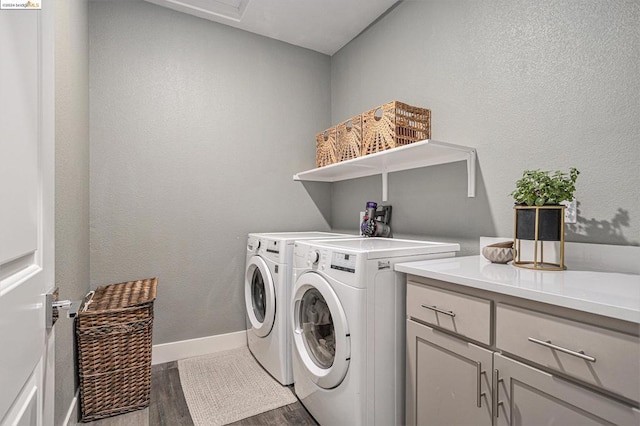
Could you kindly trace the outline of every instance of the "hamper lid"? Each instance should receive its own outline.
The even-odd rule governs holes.
[[[157,281],[157,277],[120,283],[97,287],[93,295],[89,294],[85,303],[84,309],[80,313],[80,315],[84,314],[124,309],[136,306],[147,304],[154,301],[156,297]]]

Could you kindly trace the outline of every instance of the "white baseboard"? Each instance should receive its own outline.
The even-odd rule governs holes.
[[[152,365],[175,361],[178,360],[242,347],[247,345],[247,341],[246,330],[226,334],[216,335],[200,338],[155,345],[152,348]]]
[[[67,413],[63,422],[63,426],[77,426],[77,405],[79,398],[79,388],[71,402]]]

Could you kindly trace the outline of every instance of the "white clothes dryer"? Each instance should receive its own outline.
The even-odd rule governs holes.
[[[295,281],[292,294],[291,309],[293,333],[293,372],[295,393],[313,417],[322,425],[404,425],[406,286],[404,274],[393,271],[395,263],[437,258],[453,257],[460,248],[458,244],[379,238],[321,241],[299,241],[295,243],[293,276]]]
[[[253,233],[248,235],[245,276],[245,297],[248,347],[258,362],[277,380],[285,386],[293,383],[291,356],[291,330],[289,309],[292,283],[292,257],[294,240],[355,237],[353,235],[322,232],[287,232],[285,233]]]

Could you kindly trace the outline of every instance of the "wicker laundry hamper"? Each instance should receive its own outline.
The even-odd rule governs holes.
[[[134,411],[148,406],[150,397],[153,308],[157,287],[157,277],[141,280],[101,286],[86,296],[83,308],[76,318],[76,335],[80,389],[80,399],[81,421],[86,422]]]

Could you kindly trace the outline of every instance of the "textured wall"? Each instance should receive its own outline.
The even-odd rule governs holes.
[[[155,326],[155,344],[244,329],[243,287],[244,241],[247,232],[322,229],[353,230],[366,200],[380,200],[380,177],[365,178],[330,185],[292,182],[291,174],[314,166],[313,134],[368,108],[395,99],[433,109],[433,138],[478,148],[477,197],[466,198],[466,171],[462,162],[391,174],[388,183],[395,235],[459,240],[466,244],[465,253],[474,252],[479,235],[512,235],[512,186],[525,168],[564,169],[575,166],[583,172],[578,182],[579,222],[569,230],[568,240],[618,244],[639,244],[640,203],[637,196],[640,128],[635,117],[639,116],[638,2],[620,1],[405,1],[331,58],[299,48],[141,2],[92,2],[90,7],[91,75],[91,285],[157,275],[161,279]]]
[[[466,172],[462,162],[389,175],[389,202],[394,206],[393,226],[396,233],[477,239],[480,235],[512,235],[512,200],[508,195],[524,169],[568,170],[571,165],[582,171],[576,187],[579,206],[578,224],[570,226],[566,237],[572,241],[618,244],[639,244],[640,236],[639,160],[640,118],[640,57],[640,4],[636,1],[566,0],[405,1],[332,57],[332,123],[336,123],[372,107],[394,99],[432,109],[432,138],[478,148],[477,198],[466,198]],[[368,199],[380,200],[380,178],[365,178],[332,185],[332,225],[336,228],[350,228]]]
[[[247,232],[329,229],[329,186],[315,186],[308,192],[303,185],[292,180],[293,173],[313,167],[316,153],[312,135],[330,123],[330,57],[147,3],[131,2],[90,2],[91,234],[91,286],[150,276],[159,276],[159,289],[154,326],[154,344],[231,332],[246,329],[243,284]]]
[[[55,83],[56,87],[55,116],[56,135],[55,166],[55,251],[56,285],[60,290],[60,297],[64,299],[80,299],[87,293],[89,284],[89,66],[88,13],[88,0],[57,0],[56,5]],[[55,425],[62,424],[75,393],[73,322],[62,313],[56,325],[55,370]]]

